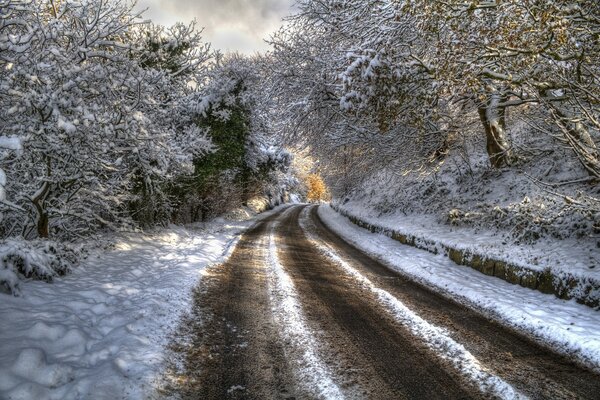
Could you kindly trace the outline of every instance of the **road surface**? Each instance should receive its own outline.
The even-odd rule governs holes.
[[[370,399],[468,399],[491,398],[576,399],[600,398],[600,376],[535,343],[523,335],[488,319],[478,312],[457,303],[387,268],[344,241],[319,219],[316,206],[292,206],[263,219],[243,235],[227,263],[212,268],[196,290],[194,310],[182,328],[189,342],[184,348],[182,371],[172,389],[185,399],[301,399],[324,398]]]

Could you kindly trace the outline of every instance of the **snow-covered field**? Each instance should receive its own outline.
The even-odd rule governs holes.
[[[163,365],[163,349],[170,331],[174,329],[181,313],[190,307],[191,291],[208,265],[221,262],[227,257],[241,231],[253,224],[251,220],[240,222],[219,220],[191,228],[172,227],[147,235],[133,234],[119,238],[114,250],[90,258],[71,274],[50,284],[37,281],[23,282],[21,298],[0,294],[0,399],[139,399],[151,397],[160,377]]]
[[[484,275],[470,268],[457,265],[446,257],[403,245],[383,235],[375,234],[358,227],[328,206],[321,206],[318,213],[326,224],[349,242],[400,272],[482,310],[492,317],[527,333],[534,338],[554,348],[558,351],[576,358],[581,362],[600,371],[600,312],[579,304],[572,300],[568,301],[564,300]]]

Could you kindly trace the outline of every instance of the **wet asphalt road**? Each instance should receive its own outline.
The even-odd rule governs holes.
[[[368,399],[447,399],[492,398],[485,388],[477,385],[392,317],[375,296],[314,245],[301,227],[299,219],[304,218],[312,236],[332,249],[375,285],[389,293],[426,321],[444,329],[452,339],[461,344],[477,359],[483,370],[504,380],[524,396],[535,399],[600,399],[600,376],[535,343],[526,337],[389,269],[344,241],[320,220],[315,206],[293,206],[267,217],[244,234],[227,263],[211,268],[194,293],[194,309],[180,327],[181,336],[186,338],[186,346],[172,346],[175,352],[181,352],[182,370],[172,385],[171,392],[190,399],[299,399],[320,397],[299,378],[297,363],[290,362],[296,355],[282,333],[282,328],[274,314],[270,286],[269,237],[275,237],[277,257],[297,292],[307,331],[313,335],[317,354],[345,398]]]

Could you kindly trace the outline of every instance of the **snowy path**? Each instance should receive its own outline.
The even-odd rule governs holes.
[[[70,275],[51,284],[31,281],[24,284],[24,297],[17,298],[0,294],[0,399],[146,399],[154,392],[163,369],[163,354],[168,335],[176,326],[181,314],[189,308],[191,303],[191,291],[201,277],[206,267],[223,260],[241,231],[253,222],[228,222],[222,220],[205,226],[203,230],[169,229],[154,235],[132,235],[122,238],[115,250],[88,260]]]
[[[410,331],[415,337],[420,339],[440,357],[445,360],[485,393],[501,398],[517,399],[526,397],[519,393],[509,384],[491,373],[463,346],[452,339],[446,330],[431,324],[419,316],[387,291],[380,288],[341,257],[332,247],[322,243],[320,239],[312,233],[318,229],[308,216],[309,209],[304,209],[300,224],[305,233],[314,246],[326,256],[341,267],[346,273],[354,278],[363,286],[365,290],[375,295],[378,301],[396,321]]]
[[[281,264],[277,254],[275,229],[277,221],[294,209],[290,209],[266,219],[244,234],[227,263],[207,270],[208,279],[203,280],[198,288],[192,315],[184,321],[175,346],[180,360],[171,373],[174,377],[169,394],[196,399],[242,399],[317,398],[336,399],[344,397],[327,367],[318,356],[319,346],[311,329],[306,326],[305,316],[299,302],[299,294]]]
[[[597,328],[600,324],[599,312],[571,301],[565,301],[492,278],[455,264],[443,257],[400,244],[384,236],[371,233],[356,226],[330,208],[322,207],[312,209],[311,220],[318,228],[319,237],[329,248],[342,254],[344,260],[373,281],[379,289],[388,291],[424,319],[441,327],[457,342],[461,344],[474,355],[482,366],[510,383],[518,390],[534,398],[594,398],[600,391],[600,375],[575,364],[572,360],[587,364],[589,368],[599,368],[597,352],[600,337]],[[553,351],[565,354],[568,358],[557,355]]]
[[[484,275],[470,268],[458,265],[443,256],[439,256],[401,244],[385,236],[371,233],[352,224],[347,218],[340,215],[328,206],[321,206],[317,212],[327,226],[347,241],[386,265],[404,275],[419,281],[468,305],[479,309],[505,324],[526,332],[538,340],[592,368],[600,372],[600,312],[591,309],[572,300],[562,300],[549,295],[508,283],[502,280]]]

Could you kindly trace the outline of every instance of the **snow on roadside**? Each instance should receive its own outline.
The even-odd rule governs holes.
[[[406,307],[402,302],[388,292],[375,286],[372,282],[340,257],[334,250],[325,244],[311,232],[314,228],[308,217],[309,208],[305,208],[302,212],[300,224],[307,237],[317,249],[337,264],[349,275],[355,278],[362,287],[376,295],[379,301],[395,319],[399,323],[410,330],[412,334],[424,341],[436,354],[452,364],[457,370],[485,393],[504,399],[523,399],[527,398],[502,379],[486,371],[474,356],[460,344],[453,340],[444,329],[431,324]]]
[[[329,227],[346,240],[394,269],[427,285],[443,292],[460,301],[484,311],[491,317],[527,333],[535,339],[568,356],[573,357],[591,368],[600,371],[600,313],[573,300],[564,300],[491,277],[464,266],[457,265],[446,257],[403,245],[383,235],[374,234],[353,224],[328,206],[320,206],[318,212],[320,217]]]
[[[428,214],[413,214],[405,215],[400,212],[380,217],[379,213],[361,204],[357,201],[350,201],[345,204],[337,204],[341,209],[358,218],[371,224],[419,238],[429,239],[447,246],[476,253],[484,253],[493,258],[539,271],[549,268],[558,276],[567,274],[579,277],[600,280],[600,251],[597,250],[598,242],[590,238],[573,238],[558,240],[546,237],[541,238],[531,244],[514,244],[507,240],[498,232],[465,226],[456,227],[438,222],[438,217]]]
[[[289,276],[285,271],[278,258],[277,253],[276,236],[274,231],[279,222],[275,221],[271,228],[268,246],[268,262],[270,277],[269,283],[270,299],[276,320],[281,328],[284,337],[294,353],[302,355],[300,359],[295,359],[297,372],[300,377],[299,382],[304,385],[304,389],[314,398],[331,399],[343,399],[344,397],[340,389],[333,380],[331,373],[319,357],[316,348],[317,346],[313,338],[314,334],[309,331],[303,313],[294,284]]]
[[[146,399],[152,396],[163,366],[163,350],[169,332],[174,329],[182,312],[191,307],[191,291],[208,265],[221,262],[229,255],[241,231],[250,226],[252,221],[235,222],[219,220],[197,229],[172,227],[150,235],[134,234],[122,237],[115,250],[90,258],[71,274],[50,284],[34,281],[24,282],[23,297],[17,298],[0,293],[0,399]]]

